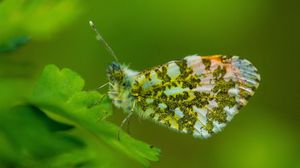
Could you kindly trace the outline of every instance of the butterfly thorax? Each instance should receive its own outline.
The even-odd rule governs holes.
[[[113,62],[113,63],[109,65],[107,69],[107,73],[110,84],[108,96],[112,99],[115,106],[119,108],[121,108],[126,112],[130,112],[131,109],[133,105],[133,101],[134,97],[131,94],[131,89],[134,77],[138,74],[137,72],[130,70],[127,66],[119,64],[120,63]]]

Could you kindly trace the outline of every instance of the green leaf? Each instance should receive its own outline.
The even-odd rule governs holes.
[[[31,101],[34,105],[39,107],[54,114],[55,118],[61,121],[73,124],[77,127],[81,128],[93,136],[97,138],[97,140],[105,143],[134,159],[146,166],[148,166],[150,161],[158,161],[159,149],[153,148],[149,145],[142,142],[131,137],[121,130],[115,125],[105,120],[112,112],[109,101],[106,96],[94,91],[81,91],[84,86],[84,82],[80,76],[74,72],[68,69],[59,70],[55,65],[48,65],[44,70],[38,81],[31,97]],[[117,139],[117,134],[120,130],[120,140]]]
[[[84,85],[84,80],[77,74],[69,69],[64,68],[61,72],[55,65],[48,65],[44,70],[35,87],[33,91],[32,98],[35,100],[42,102],[53,103],[53,104],[58,103],[66,103],[69,99],[71,97],[75,94],[80,92],[83,89]]]
[[[0,166],[8,167],[8,165],[15,167],[32,167],[30,166],[64,153],[67,153],[75,149],[80,149],[83,147],[83,143],[79,139],[69,135],[56,132],[59,131],[68,130],[74,127],[60,123],[50,119],[41,111],[36,107],[25,105],[17,106],[9,110],[0,112]]]

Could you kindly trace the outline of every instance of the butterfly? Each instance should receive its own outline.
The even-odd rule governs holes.
[[[260,76],[255,66],[245,59],[234,56],[217,55],[207,56],[192,55],[179,60],[174,60],[167,63],[144,70],[139,72],[132,70],[127,66],[118,62],[114,62],[107,67],[107,74],[109,82],[109,90],[108,95],[112,100],[113,104],[128,114],[127,118],[123,120],[122,125],[133,113],[144,119],[148,119],[173,130],[183,133],[190,134],[197,138],[207,138],[221,131],[233,118],[241,108],[245,106],[258,88],[260,80]],[[90,24],[97,34],[98,39],[104,43],[110,53],[117,59],[114,53],[95,28],[94,24],[91,21]]]
[[[256,69],[248,60],[242,59],[237,56],[228,57],[223,55],[203,56],[192,55],[180,60],[176,60],[139,72],[131,70],[125,65],[115,62],[110,65],[107,70],[110,86],[109,96],[112,100],[114,105],[127,113],[134,113],[142,118],[149,119],[155,122],[182,133],[192,134],[194,137],[207,138],[216,133],[221,131],[240,109],[247,104],[248,100],[252,96],[259,85],[260,77]]]

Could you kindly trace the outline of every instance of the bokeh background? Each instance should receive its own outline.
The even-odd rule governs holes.
[[[219,54],[238,55],[251,61],[258,69],[262,78],[260,87],[249,103],[222,132],[206,140],[200,140],[188,135],[179,134],[146,120],[142,120],[135,116],[130,120],[130,135],[161,149],[160,161],[152,163],[150,167],[187,167],[191,168],[202,167],[208,168],[213,167],[259,167],[263,168],[300,167],[300,123],[300,59],[298,50],[300,45],[299,3],[295,1],[265,0],[188,0],[184,1],[178,0],[166,1],[156,0],[148,1],[132,0],[128,1],[116,0],[108,1],[76,1],[76,5],[65,4],[60,7],[62,14],[53,12],[48,19],[33,19],[48,9],[46,5],[42,8],[31,13],[27,11],[28,17],[24,17],[24,25],[30,28],[28,42],[14,50],[6,51],[0,54],[1,77],[23,77],[34,81],[46,64],[55,64],[60,67],[67,67],[79,73],[85,80],[86,84],[85,89],[92,90],[107,82],[106,73],[106,66],[114,60],[95,39],[95,35],[87,23],[92,19],[101,33],[114,50],[120,61],[129,65],[132,69],[141,70],[192,54],[206,55]],[[114,113],[110,120],[119,125],[125,116],[120,110],[114,109]],[[143,167],[133,161],[128,161],[128,167]],[[8,24],[1,24],[0,31],[4,35]],[[20,30],[16,29],[11,33],[20,37]],[[24,90],[25,94],[32,85],[27,83]],[[6,15],[0,18],[0,22],[5,23]],[[48,24],[53,20],[59,20],[58,23]],[[68,16],[64,17],[64,12],[68,12]],[[106,92],[106,88],[100,92]]]

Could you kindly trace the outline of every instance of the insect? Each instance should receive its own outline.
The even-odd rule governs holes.
[[[118,62],[114,62],[108,66],[107,73],[109,81],[109,96],[112,100],[115,106],[122,109],[129,116],[122,122],[124,123],[132,114],[136,114],[142,118],[151,120],[173,130],[183,133],[191,134],[197,138],[207,138],[216,133],[220,132],[232,119],[242,107],[246,105],[250,97],[252,97],[259,85],[260,77],[256,69],[248,60],[239,58],[238,56],[228,56],[220,55],[206,56],[192,55],[179,60],[175,60],[161,65],[138,72],[130,69],[125,65]]]

